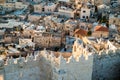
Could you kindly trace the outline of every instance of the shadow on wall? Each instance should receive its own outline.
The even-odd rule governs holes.
[[[112,53],[110,54],[99,55],[95,54],[94,56],[93,69],[92,77],[92,80],[120,80],[120,53]]]

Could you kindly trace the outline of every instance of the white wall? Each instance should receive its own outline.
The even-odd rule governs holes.
[[[63,80],[92,80],[92,70],[93,60],[93,56],[90,56],[88,60],[84,60],[86,59],[82,56],[79,61],[79,62],[74,61],[76,62],[72,62],[65,64],[61,64],[60,70],[61,69],[62,69],[66,71],[65,75],[63,76]]]
[[[70,0],[57,0],[59,1],[66,2],[70,2]]]
[[[86,19],[87,15],[89,19],[90,15],[90,9],[85,8],[81,8],[81,13],[80,17],[81,19]],[[84,18],[83,17],[84,15]]]

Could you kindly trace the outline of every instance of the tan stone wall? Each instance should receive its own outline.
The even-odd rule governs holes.
[[[115,18],[110,18],[109,20],[109,24],[114,24],[119,27],[120,27],[120,18],[117,18],[113,17]]]
[[[28,5],[24,4],[21,2],[15,2],[15,8],[18,9],[22,9],[27,8]]]
[[[110,0],[94,0],[94,4],[98,6],[99,5],[105,4],[109,5],[110,4]]]
[[[29,21],[38,21],[40,18],[40,16],[36,15],[29,15],[28,18]]]
[[[42,12],[42,8],[44,8],[40,5],[34,5],[34,12],[41,13]]]
[[[49,37],[39,36],[35,36],[34,38],[34,42],[41,47],[47,47],[45,48],[50,47],[56,47],[60,46],[61,42],[61,38],[59,37],[51,37],[47,36]]]
[[[12,38],[10,37],[5,37],[4,40],[6,43],[11,43],[12,42]]]
[[[63,15],[67,17],[74,17],[74,11],[70,10],[68,10],[58,9],[58,14]]]
[[[35,56],[31,56],[31,55],[26,57],[26,59],[21,58],[13,59],[7,59],[7,61],[3,68],[1,69],[0,70],[0,80],[4,79],[7,80],[52,80],[52,68],[49,62],[49,61],[44,58],[38,53],[36,54],[35,52]],[[5,78],[1,77],[4,76],[5,76]]]
[[[54,12],[56,7],[56,4],[51,5],[53,6],[44,6],[45,12]]]
[[[109,32],[96,31],[92,33],[92,36],[95,37],[101,37],[102,34],[102,37],[108,37],[109,33]]]
[[[6,0],[0,0],[0,4],[6,3],[5,2]]]

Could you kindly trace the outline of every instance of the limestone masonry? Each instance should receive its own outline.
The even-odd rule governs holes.
[[[120,71],[119,73],[120,67],[119,69],[120,63],[119,57],[120,59],[120,49],[116,49],[112,50],[114,48],[109,49],[105,52],[106,51],[101,51],[98,55],[95,51],[89,52],[87,50],[88,48],[89,51],[90,46],[86,45],[87,48],[84,47],[83,43],[80,44],[80,40],[76,40],[74,43],[73,47],[73,51],[72,54],[67,52],[57,52],[49,51],[45,49],[42,51],[38,51],[34,52],[34,55],[27,55],[27,57],[25,58],[20,56],[19,58],[15,59],[11,58],[13,57],[7,59],[5,62],[2,59],[0,62],[0,80],[119,80],[120,76],[119,78]],[[108,40],[108,44],[110,48],[110,44]],[[77,46],[75,52],[75,46]],[[84,52],[81,52],[82,51]]]

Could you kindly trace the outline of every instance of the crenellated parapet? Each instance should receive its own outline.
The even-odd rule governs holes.
[[[23,57],[19,56],[19,57],[14,59],[13,57],[7,57],[6,62],[5,60],[4,64],[6,67],[10,65],[21,65],[25,63],[30,63],[34,61],[38,61],[39,59],[39,52],[35,52],[33,56],[33,54],[29,54],[25,57]]]
[[[92,53],[88,53],[90,54],[87,56],[87,52],[85,52],[85,53],[80,55],[80,56],[76,57],[75,57],[73,53],[65,52],[59,52],[49,51],[45,49],[44,50],[40,52],[43,57],[48,61],[50,61],[50,63],[56,67],[60,67],[62,65],[72,64],[77,63],[81,60],[81,57],[85,60],[86,60],[90,59],[88,57],[91,56],[93,55],[89,55]]]
[[[101,39],[96,39],[96,41],[91,41],[92,44],[87,43],[87,44],[82,41],[83,40],[77,39],[76,40],[74,43],[73,48],[73,52],[72,53],[74,57],[76,60],[77,61],[79,61],[79,57],[84,56],[87,61],[90,55],[92,55],[96,54],[100,55],[104,54],[115,53],[117,52],[118,54],[119,48],[116,47],[112,44],[113,43],[108,40],[105,41]],[[90,40],[89,41],[90,43]]]
[[[82,56],[86,59],[84,60],[88,60],[88,58],[93,52],[94,54],[94,49],[92,49],[91,45],[87,45],[82,42],[82,41],[77,39],[74,43],[73,48],[73,52],[72,53],[73,55],[77,62],[78,60],[79,62],[79,58]]]
[[[112,57],[116,56],[120,56],[120,49],[115,49],[117,50],[108,50],[106,51],[104,50],[100,52],[99,53],[98,55],[96,54],[98,57],[99,58]]]

